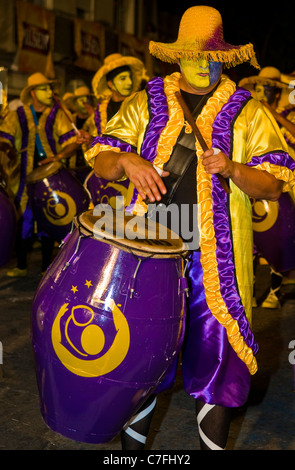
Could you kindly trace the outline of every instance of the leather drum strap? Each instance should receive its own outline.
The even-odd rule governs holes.
[[[182,129],[182,134],[179,139],[168,162],[164,164],[163,169],[170,172],[170,175],[164,179],[165,184],[167,191],[166,195],[162,197],[161,202],[166,205],[170,204],[177,189],[181,181],[189,167],[193,159],[196,158],[195,137],[193,133],[186,133]]]

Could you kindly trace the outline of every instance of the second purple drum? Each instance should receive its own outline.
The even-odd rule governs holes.
[[[39,285],[33,302],[32,317],[32,338],[42,415],[48,426],[53,430],[71,439],[91,443],[103,443],[112,440],[161,382],[167,369],[177,358],[183,339],[185,311],[185,280],[184,276],[185,254],[181,239],[159,240],[150,233],[148,239],[113,239],[113,231],[118,229],[118,220],[107,219],[107,228],[97,228],[97,222],[102,219],[94,216],[92,211],[87,211],[76,218],[76,227],[68,236],[55,259]],[[126,218],[124,222],[124,234],[126,226],[133,220]],[[145,222],[145,232],[148,221],[142,218]]]
[[[82,184],[66,169],[58,162],[54,162],[39,167],[27,176],[27,181],[28,195],[34,216],[38,223],[40,228],[58,240],[63,239],[71,229],[73,219],[78,214],[86,210],[89,205],[89,197]]]
[[[85,180],[84,187],[89,194],[90,199],[94,207],[98,204],[108,204],[115,209],[118,199],[116,198],[120,197],[124,198],[124,202],[125,206],[127,206],[133,193],[133,185],[131,185],[129,179],[114,182],[103,179],[96,176],[92,170]]]
[[[16,214],[16,210],[14,205],[10,199],[4,188],[0,184],[0,222],[1,226],[0,239],[0,267],[4,266],[9,260],[12,253],[13,245],[15,240],[17,221]]]
[[[254,243],[258,251],[277,272],[285,272],[295,268],[295,205],[291,197],[288,193],[283,193],[277,201],[256,200],[252,200],[252,217],[253,225]]]

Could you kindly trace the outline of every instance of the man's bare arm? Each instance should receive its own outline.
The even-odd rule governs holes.
[[[203,162],[206,172],[212,174],[219,173],[226,178],[230,178],[239,188],[249,196],[258,199],[277,200],[281,195],[283,183],[268,172],[259,170],[240,163],[231,161],[225,154],[221,152],[216,155],[212,155],[214,150],[209,150],[203,153]]]
[[[166,194],[166,188],[162,179],[154,168],[152,163],[147,161],[135,153],[107,151],[102,151],[96,157],[94,165],[94,171],[97,176],[109,180],[116,180],[120,179],[126,175],[135,186],[142,198],[145,199],[147,196],[151,202],[160,201],[162,194]],[[169,172],[163,171],[161,177],[169,176]]]

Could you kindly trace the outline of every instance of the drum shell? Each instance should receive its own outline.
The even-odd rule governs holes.
[[[129,284],[138,262],[133,255],[108,244],[90,238],[81,240],[78,253],[75,253],[78,237],[77,228],[70,236],[50,267],[38,288],[33,302],[32,325],[32,336],[41,406],[41,410],[44,420],[51,429],[71,439],[91,443],[102,443],[112,440],[160,382],[165,372],[177,356],[183,339],[184,313],[184,297],[180,289],[180,280],[184,263],[180,257],[157,259],[152,258],[144,259],[137,273],[134,296],[130,298]],[[95,312],[95,322],[104,328],[108,351],[114,332],[114,324],[111,313],[102,307],[97,298],[97,293],[102,300],[111,295],[116,305],[120,305],[130,330],[130,344],[125,359],[113,370],[97,377],[82,377],[69,371],[58,358],[52,344],[51,335],[53,324],[61,305],[68,303],[68,307],[76,304],[90,306]],[[88,289],[85,285],[85,280],[92,280],[93,287]],[[70,290],[76,285],[78,290],[75,294]],[[61,270],[69,260],[70,264],[67,269]]]
[[[267,261],[272,266],[276,272],[285,272],[295,268],[295,205],[292,199],[288,193],[283,193],[276,202],[260,201],[255,201],[255,203],[263,204],[264,208],[261,212],[266,211],[260,216],[255,215],[255,206],[252,201],[253,215],[253,236],[256,249]]]
[[[61,167],[58,171],[36,182],[29,182],[27,185],[27,190],[34,217],[38,223],[39,229],[43,230],[48,234],[58,240],[62,240],[68,233],[71,229],[72,221],[75,216],[88,208],[89,202],[89,197],[82,184],[66,169]],[[48,212],[47,208],[50,204],[50,200],[54,202],[53,209],[59,205],[63,208],[64,212],[60,215],[52,214]],[[61,197],[62,193],[66,197]]]
[[[17,222],[16,219],[16,211],[15,207],[5,190],[0,186],[0,223],[2,228],[0,234],[0,267],[4,266],[10,259],[15,239]]]

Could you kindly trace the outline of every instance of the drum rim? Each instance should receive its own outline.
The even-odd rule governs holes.
[[[54,162],[50,162],[44,165],[42,165],[36,168],[31,172],[27,175],[26,179],[26,183],[29,184],[34,184],[38,182],[43,180],[44,178],[49,177],[57,173],[63,166],[61,162],[57,161],[52,161]],[[32,177],[34,173],[37,170],[42,169],[42,167],[49,168],[49,167],[53,167],[53,171],[48,175],[44,175],[38,179],[32,180]]]
[[[81,226],[89,235],[88,236],[102,242],[109,244],[118,248],[124,251],[135,254],[139,254],[139,256],[150,257],[154,256],[155,257],[177,257],[177,258],[186,256],[188,249],[184,245],[183,241],[180,237],[177,239],[181,241],[181,245],[178,249],[175,245],[175,249],[169,250],[162,244],[161,249],[157,250],[153,249],[147,250],[142,247],[138,246],[129,246],[123,243],[122,239],[118,239],[109,237],[95,238],[94,233],[81,221],[81,217],[86,214],[89,214],[93,212],[92,210],[87,210],[77,215],[74,219],[74,223],[80,231]]]

